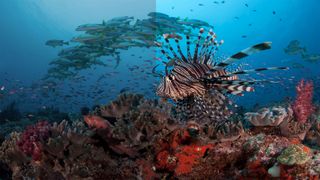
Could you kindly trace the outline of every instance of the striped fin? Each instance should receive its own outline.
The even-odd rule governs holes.
[[[168,45],[169,49],[173,55],[175,59],[180,59],[177,55],[170,43],[168,37],[167,38],[166,36],[165,41]]]
[[[198,41],[197,41],[195,49],[193,58],[193,62],[196,63],[198,58],[198,52],[200,43],[201,37],[204,31],[204,29],[202,28],[200,28],[198,36]]]
[[[255,53],[257,53],[261,51],[270,49],[271,47],[271,42],[265,42],[258,44],[251,47],[245,49],[233,55],[222,62],[218,63],[214,69],[219,69],[228,66],[228,65],[233,63],[239,60]]]
[[[182,52],[180,45],[179,40],[178,38],[175,38],[175,43],[176,41],[178,51],[181,57],[184,62],[188,62],[188,61]]]
[[[227,85],[247,85],[245,86],[252,85],[262,83],[277,83],[276,81],[264,80],[253,80],[249,81],[241,80],[232,80],[234,81],[227,80],[211,79],[203,79],[202,82],[206,84],[206,85],[210,87],[210,86]]]
[[[205,41],[202,46],[201,49],[200,54],[199,56],[203,59],[200,59],[200,63],[204,63],[205,60],[207,56],[206,52],[207,53],[208,51],[207,50],[209,46],[210,46],[212,41],[214,38],[212,29],[210,29],[205,39]]]
[[[164,75],[157,72],[156,73],[156,68],[160,65],[158,64],[152,68],[152,74],[153,74],[162,78],[163,76],[164,78]]]
[[[190,45],[190,36],[188,35],[186,35],[187,43],[186,41],[187,45],[187,51],[188,61],[192,62],[191,61]]]
[[[223,78],[232,77],[234,75],[240,75],[256,72],[258,72],[270,70],[287,70],[290,68],[286,67],[269,67],[265,68],[259,68],[246,70],[242,70],[233,72],[226,75],[223,75],[217,78]]]
[[[254,90],[252,87],[244,85],[222,85],[220,86],[230,91],[242,91],[240,92],[244,91],[249,92],[255,91]]]
[[[155,41],[156,46],[160,48],[161,53],[170,61],[172,58],[173,57],[169,56],[163,48],[161,43]]]

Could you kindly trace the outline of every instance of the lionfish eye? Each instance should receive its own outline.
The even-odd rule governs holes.
[[[171,80],[175,79],[170,75],[168,76],[169,80],[173,81]]]

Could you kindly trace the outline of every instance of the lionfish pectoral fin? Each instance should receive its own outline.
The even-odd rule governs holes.
[[[160,78],[164,77],[164,75],[157,72],[156,73],[156,69],[159,65],[159,64],[155,66],[152,68],[152,74],[158,77],[162,77]]]
[[[219,63],[213,68],[214,70],[223,68],[233,63],[250,55],[257,53],[261,51],[267,50],[271,48],[271,42],[262,42],[264,43],[257,44],[253,46],[247,48],[231,56],[225,60]]]
[[[251,73],[264,71],[273,70],[287,70],[290,68],[286,67],[269,67],[265,68],[259,68],[246,70],[242,70],[233,72],[230,73],[219,77],[220,78],[226,78],[231,77],[235,75],[243,75]]]

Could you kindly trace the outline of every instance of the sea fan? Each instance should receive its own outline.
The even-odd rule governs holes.
[[[162,80],[157,89],[157,95],[163,98],[168,98],[175,101],[186,116],[185,118],[189,119],[196,115],[198,120],[204,116],[199,116],[199,112],[207,117],[213,118],[217,120],[227,119],[231,113],[228,109],[228,105],[231,103],[226,96],[228,94],[243,96],[243,92],[251,92],[255,89],[251,85],[258,83],[265,82],[265,80],[243,80],[239,79],[238,75],[269,70],[284,70],[288,67],[274,67],[245,70],[238,70],[231,72],[226,71],[227,66],[245,57],[271,48],[271,42],[264,42],[245,49],[219,62],[215,61],[215,54],[219,47],[224,41],[217,42],[215,32],[210,30],[204,40],[202,36],[205,30],[201,27],[197,38],[193,55],[191,53],[190,46],[191,42],[190,37],[186,34],[187,50],[186,56],[182,51],[179,43],[179,39],[175,38],[177,51],[174,50],[169,39],[170,36],[164,36],[165,43],[171,53],[164,49],[164,45],[156,41],[156,45],[161,48],[161,53],[166,57],[167,61],[162,61],[165,65],[165,74],[157,73],[154,67],[153,72],[162,75]]]

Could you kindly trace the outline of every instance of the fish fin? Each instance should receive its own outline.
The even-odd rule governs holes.
[[[187,49],[187,53],[188,61],[191,62],[192,60],[191,54],[190,51],[190,42],[191,44],[190,40],[190,36],[188,35],[186,35],[186,39]]]
[[[165,41],[167,44],[169,48],[169,49],[173,55],[175,59],[179,59],[180,61],[180,59],[177,55],[170,43],[169,38],[166,36],[164,36]]]
[[[176,41],[178,51],[181,57],[184,62],[188,62],[188,61],[182,52],[179,42],[179,39],[177,38],[175,38],[175,43]]]
[[[159,65],[159,64],[155,66],[152,68],[152,74],[153,74],[162,78],[163,77],[165,76],[161,74],[157,72],[156,73],[156,69]]]
[[[225,60],[217,64],[214,68],[215,69],[220,69],[225,67],[233,63],[250,55],[257,53],[261,51],[267,50],[271,48],[271,42],[262,42],[264,43],[257,44],[253,46],[247,48],[231,56]]]
[[[243,70],[232,72],[228,74],[217,77],[220,78],[227,78],[231,77],[235,75],[242,75],[250,73],[265,71],[272,70],[287,70],[290,68],[286,67],[269,67],[265,68],[260,68],[245,70]]]
[[[195,51],[194,50],[193,62],[196,63],[198,59],[198,49],[199,51],[200,42],[202,35],[204,31],[204,29],[202,28],[200,28],[197,40]]]

